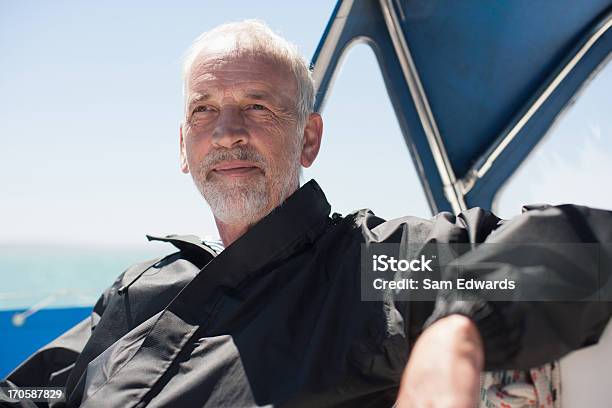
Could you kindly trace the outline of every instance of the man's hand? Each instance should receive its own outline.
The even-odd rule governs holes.
[[[449,408],[473,408],[477,406],[478,398],[480,375],[484,362],[484,355],[482,341],[477,328],[469,318],[459,315],[452,315],[439,320],[424,331],[415,344],[408,363],[403,375],[397,401],[397,408],[436,408],[440,407]]]

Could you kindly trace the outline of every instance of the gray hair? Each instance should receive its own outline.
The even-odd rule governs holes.
[[[229,38],[233,39],[233,51],[240,53],[253,53],[266,55],[288,68],[293,75],[297,85],[296,105],[297,115],[297,128],[301,136],[303,129],[310,114],[314,108],[314,82],[308,65],[296,46],[272,31],[264,22],[257,20],[246,20],[238,22],[226,23],[201,34],[192,44],[185,54],[183,65],[183,91],[186,97],[187,82],[193,65],[200,53],[216,40]]]

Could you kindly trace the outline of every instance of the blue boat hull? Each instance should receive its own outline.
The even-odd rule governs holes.
[[[22,326],[15,326],[12,322],[12,316],[24,310],[0,310],[0,331],[2,339],[2,347],[0,347],[0,379],[4,377],[34,352],[61,334],[80,321],[90,315],[92,307],[73,307],[69,308],[46,309],[41,310],[29,317]]]

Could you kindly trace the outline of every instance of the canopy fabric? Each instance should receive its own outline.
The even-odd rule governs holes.
[[[612,35],[609,30],[612,0],[570,1],[521,0],[504,2],[437,0],[339,0],[313,59],[315,79],[317,83],[317,109],[322,109],[337,65],[344,50],[355,41],[365,41],[371,45],[379,61],[388,92],[433,211],[448,210],[458,211],[477,205],[490,208],[494,194],[544,135],[558,114],[589,76],[608,56],[612,47]]]

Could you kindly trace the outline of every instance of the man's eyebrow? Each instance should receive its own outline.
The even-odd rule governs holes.
[[[249,99],[263,101],[268,101],[277,102],[278,98],[273,95],[273,94],[263,90],[247,90],[244,94],[245,97]]]
[[[188,106],[191,106],[197,103],[209,100],[211,97],[210,93],[193,93],[190,97],[188,102]]]

